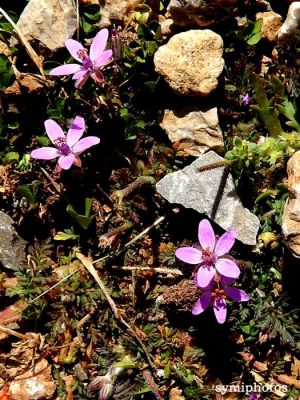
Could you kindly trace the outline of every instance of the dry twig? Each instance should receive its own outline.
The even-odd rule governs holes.
[[[121,315],[115,303],[109,294],[105,286],[100,278],[98,273],[94,267],[92,262],[86,257],[82,254],[78,252],[76,256],[82,263],[93,277],[102,291],[110,306],[116,319],[126,328],[141,348],[148,362],[148,363],[152,370],[156,370],[149,355],[143,343],[135,333],[133,329],[124,319]]]
[[[0,7],[0,12],[4,17],[12,26],[15,32],[20,40],[23,44],[29,56],[32,60],[39,70],[41,74],[43,79],[46,79],[41,59],[40,58],[32,47],[29,42],[19,29],[14,22],[4,10]]]

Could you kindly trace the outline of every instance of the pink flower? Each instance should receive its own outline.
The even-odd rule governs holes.
[[[62,129],[54,120],[50,119],[46,120],[44,123],[47,135],[55,147],[42,147],[31,152],[31,157],[35,159],[50,160],[58,158],[58,168],[60,171],[61,168],[66,170],[70,168],[72,164],[79,166],[81,165],[81,161],[78,154],[80,154],[89,148],[99,143],[100,139],[94,136],[90,136],[80,139],[85,129],[85,122],[83,117],[76,116],[70,127],[66,136]]]
[[[230,298],[229,299],[240,302],[248,301],[250,299],[248,295],[243,291],[239,289],[228,286],[235,282],[235,279],[221,276],[212,281],[208,287],[203,289],[203,293],[195,304],[192,311],[193,315],[198,315],[211,306],[213,307],[214,313],[218,323],[222,324],[225,322],[227,314],[227,308],[226,299]]]
[[[230,259],[222,257],[231,249],[235,241],[236,235],[235,229],[231,229],[225,233],[217,240],[211,224],[208,220],[204,219],[199,223],[198,234],[199,241],[201,246],[201,250],[194,247],[183,247],[176,250],[175,254],[180,260],[190,264],[198,264],[197,277],[196,277],[199,287],[204,288],[208,286],[213,279],[217,271],[220,274],[229,278],[237,278],[240,273],[238,266]]]
[[[112,54],[112,49],[105,50],[108,38],[108,29],[101,29],[93,40],[88,54],[87,50],[77,41],[69,38],[65,43],[66,47],[74,59],[80,62],[81,64],[74,63],[72,64],[67,64],[54,68],[49,74],[55,76],[73,74],[72,79],[76,79],[75,87],[80,88],[85,84],[86,80],[90,77],[100,84],[104,83],[104,77],[100,69],[100,68],[105,66],[111,62]]]

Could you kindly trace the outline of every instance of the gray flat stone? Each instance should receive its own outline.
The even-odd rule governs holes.
[[[259,219],[246,208],[243,205],[236,191],[233,178],[226,167],[220,167],[199,171],[199,168],[217,162],[224,161],[224,159],[214,152],[210,151],[200,157],[184,169],[167,175],[156,184],[157,191],[166,199],[171,203],[180,204],[187,208],[193,209],[202,214],[205,214],[225,230],[227,230],[233,227],[237,230],[237,238],[243,243],[249,245],[255,245],[257,233],[259,228]]]
[[[23,239],[19,237],[12,225],[13,221],[8,215],[1,211],[0,212],[0,264],[4,267],[10,269],[15,270],[19,269],[20,265],[23,264],[26,259],[25,253],[25,249],[26,243]]]

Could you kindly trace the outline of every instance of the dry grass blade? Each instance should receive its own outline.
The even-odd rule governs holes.
[[[29,56],[35,64],[39,70],[43,79],[47,79],[46,78],[41,60],[37,53],[35,51],[30,44],[26,38],[18,28],[14,22],[4,10],[0,7],[0,12],[4,17],[12,26],[19,39],[23,44]]]
[[[40,168],[42,172],[43,172],[46,177],[50,182],[58,193],[61,194],[61,190],[59,185],[55,182],[45,169],[41,167],[42,168]]]
[[[0,326],[0,331],[1,331],[9,335],[12,335],[21,339],[22,340],[27,340],[28,338],[27,336],[15,331],[15,330],[10,329],[1,325]]]
[[[113,269],[127,270],[132,271],[151,271],[156,273],[167,274],[171,274],[180,276],[184,274],[178,269],[167,268],[157,267],[142,267],[136,266],[138,267],[132,266],[120,266],[122,267],[117,266],[113,266]]]

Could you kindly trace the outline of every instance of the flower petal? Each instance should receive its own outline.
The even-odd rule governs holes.
[[[95,66],[99,67],[107,65],[112,61],[112,55],[113,53],[111,49],[107,49],[109,50],[105,50],[95,61]]]
[[[97,137],[93,136],[88,136],[78,141],[73,147],[73,149],[72,149],[74,154],[79,154],[91,147],[99,143],[100,141],[101,140]]]
[[[242,290],[235,288],[229,287],[225,287],[224,290],[225,294],[231,299],[235,301],[239,301],[241,302],[250,300],[250,297]]]
[[[93,72],[90,73],[90,75],[97,83],[102,84],[105,82],[105,79],[101,71],[97,69],[94,69]]]
[[[198,232],[198,236],[200,244],[203,249],[208,249],[212,252],[213,252],[215,245],[215,236],[214,231],[210,223],[206,218],[199,223]]]
[[[106,46],[108,38],[109,33],[107,29],[106,28],[101,30],[100,30],[94,38],[91,45],[89,54],[92,61],[95,62],[98,57],[102,54]]]
[[[233,278],[226,277],[222,275],[219,280],[219,283],[222,288],[226,287],[234,283],[236,280],[237,279]]]
[[[79,42],[73,39],[68,39],[67,41],[66,39],[65,45],[69,52],[72,56],[75,59],[80,62],[82,62],[82,60],[79,56],[78,53],[80,50],[84,50],[84,49],[83,45]]]
[[[50,71],[49,75],[53,76],[66,75],[73,74],[81,70],[82,68],[82,66],[78,64],[66,64],[55,68]]]
[[[36,159],[51,160],[56,158],[59,156],[59,152],[56,148],[52,147],[44,147],[33,150],[30,154],[32,158]]]
[[[197,276],[197,282],[199,287],[204,288],[208,287],[210,284],[215,275],[215,268],[209,265],[203,265],[198,269]]]
[[[219,258],[216,262],[215,266],[218,272],[226,277],[232,278],[236,278],[239,276],[240,272],[240,270],[238,266],[232,260],[225,258]]]
[[[217,242],[215,249],[215,255],[218,257],[223,255],[227,253],[232,247],[235,241],[236,237],[236,230],[234,229],[230,229],[230,230],[226,232],[221,236]]]
[[[75,73],[74,74],[72,77],[72,79],[76,80],[81,78],[85,76],[87,74],[89,77],[89,72],[85,69],[82,68],[81,70]]]
[[[210,292],[203,294],[197,301],[192,310],[192,314],[197,315],[198,315],[201,313],[212,304],[212,300],[211,293]]]
[[[83,117],[77,116],[76,116],[71,125],[68,131],[67,136],[67,143],[69,147],[71,147],[75,145],[75,143],[77,143],[81,137],[85,129],[85,121]]]
[[[62,129],[54,120],[50,119],[49,119],[44,122],[45,129],[47,134],[49,138],[54,145],[57,140],[58,139],[64,139],[65,137],[64,133]]]
[[[213,303],[213,307],[214,313],[218,323],[221,324],[222,324],[225,322],[227,314],[227,307],[226,302],[223,298],[219,297]]]
[[[200,264],[202,261],[202,254],[200,250],[192,247],[180,247],[182,248],[178,248],[175,252],[176,257],[180,259],[182,261],[191,264]]]
[[[58,161],[59,166],[63,169],[68,170],[71,166],[75,160],[75,158],[74,154],[70,153],[72,154],[70,154],[66,156],[60,156],[59,160]]]

